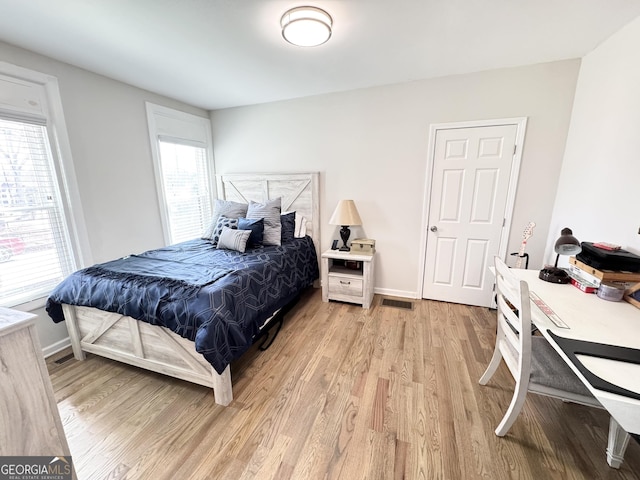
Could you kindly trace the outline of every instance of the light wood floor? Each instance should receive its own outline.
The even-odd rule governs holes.
[[[84,363],[71,359],[59,365],[53,362],[68,354],[68,350],[47,359],[77,472],[80,480],[109,478],[172,479],[351,479],[640,479],[640,445],[631,441],[622,470],[608,468],[605,456],[608,422],[606,412],[530,395],[520,416],[506,438],[497,438],[493,432],[509,403],[514,383],[503,364],[489,386],[482,387],[477,383],[490,357],[494,342],[495,312],[487,309],[429,301],[414,301],[413,311],[381,306],[379,295],[368,312],[354,305],[321,302],[320,290],[310,291],[289,315],[276,342],[265,353],[252,348],[232,369],[235,399],[228,408],[214,404],[211,390],[90,355]]]

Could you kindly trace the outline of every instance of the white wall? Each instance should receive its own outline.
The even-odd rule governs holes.
[[[640,217],[636,211],[640,202],[640,58],[638,51],[640,41],[640,17],[615,34],[584,58],[580,70],[568,140],[544,259],[551,263],[555,258],[552,247],[563,226],[572,227],[576,237],[583,241],[604,241],[619,244],[636,253],[640,253]]]
[[[337,229],[326,225],[334,207],[340,198],[355,198],[365,225],[352,235],[375,238],[381,256],[375,284],[380,292],[417,295],[423,199],[425,186],[429,125],[433,123],[527,116],[529,122],[509,251],[518,251],[521,231],[531,219],[540,225],[528,245],[533,264],[541,263],[551,210],[570,114],[579,63],[578,59],[526,67],[492,71],[326,95],[263,105],[212,112],[217,172],[278,171],[321,171],[322,248],[328,248],[332,238],[338,238]],[[145,114],[145,100],[206,117],[204,111],[0,42],[0,60],[49,74],[58,78],[93,258],[97,262],[159,246],[163,242]],[[40,309],[38,328],[44,347],[53,345],[67,336],[64,324],[54,325]]]
[[[146,116],[145,100],[206,117],[208,112],[181,103],[13,46],[0,42],[0,60],[57,77],[58,81],[88,235],[94,262],[100,262],[164,245],[153,170]],[[53,324],[42,308],[37,310],[37,326],[41,342],[44,347],[54,346],[68,336],[65,324]]]
[[[579,59],[524,67],[490,71],[324,95],[261,105],[212,111],[216,173],[260,171],[321,171],[322,250],[329,248],[332,239],[339,238],[336,228],[328,225],[329,218],[339,199],[350,198],[355,200],[364,224],[362,228],[353,228],[352,237],[363,236],[376,239],[379,260],[375,283],[378,292],[408,296],[420,295],[419,282],[423,204],[425,189],[429,125],[435,123],[515,117],[529,117],[522,165],[508,251],[518,251],[522,232],[529,221],[535,221],[538,226],[528,245],[533,267],[541,264],[569,122],[579,65]]]

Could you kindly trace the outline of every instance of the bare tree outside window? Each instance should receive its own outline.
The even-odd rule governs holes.
[[[69,239],[65,228],[64,215],[57,179],[45,126],[0,118],[0,296],[2,305],[12,305],[24,298],[33,298],[39,295],[45,296],[57,283],[75,268],[69,246]]]

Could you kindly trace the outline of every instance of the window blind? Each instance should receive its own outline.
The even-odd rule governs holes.
[[[41,122],[27,119],[8,118],[0,114],[0,305],[12,306],[45,296],[66,276],[75,270],[75,263],[70,246],[70,241],[64,216],[64,212],[46,128]]]
[[[211,219],[212,211],[207,157],[205,148],[192,145],[179,141],[173,141],[162,137],[159,141],[159,149],[163,187],[169,226],[170,243],[176,243],[200,237]]]

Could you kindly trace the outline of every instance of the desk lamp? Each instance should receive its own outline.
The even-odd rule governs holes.
[[[573,236],[572,230],[569,228],[563,228],[561,231],[561,235],[556,242],[554,248],[555,253],[557,254],[554,267],[546,266],[539,272],[539,278],[548,282],[562,284],[569,283],[570,278],[566,271],[557,267],[558,261],[560,255],[574,255],[581,252],[581,246],[579,240]]]
[[[342,226],[340,233],[341,238],[343,242],[343,246],[338,249],[341,251],[351,251],[347,244],[350,234],[349,226],[358,225],[363,225],[357,209],[353,200],[341,200],[338,204],[328,224]]]

